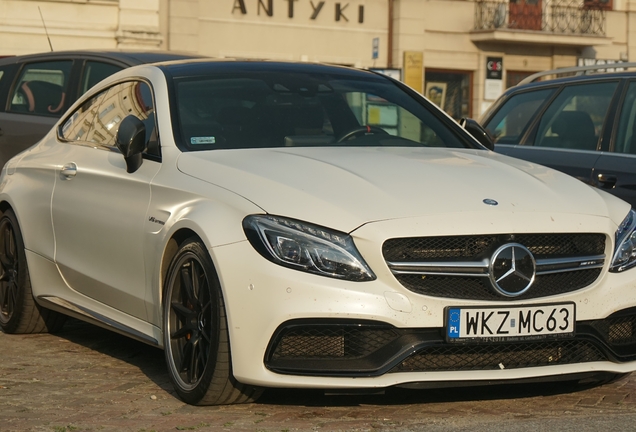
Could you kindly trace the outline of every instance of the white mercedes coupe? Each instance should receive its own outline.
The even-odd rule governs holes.
[[[636,215],[627,203],[554,170],[492,153],[439,109],[403,84],[376,73],[326,65],[241,61],[190,61],[131,67],[106,79],[75,103],[43,140],[6,163],[0,179],[0,326],[5,333],[59,332],[67,315],[79,318],[164,349],[169,374],[179,396],[189,404],[206,405],[254,401],[266,387],[376,390],[392,386],[416,388],[554,380],[610,380],[636,369]]]

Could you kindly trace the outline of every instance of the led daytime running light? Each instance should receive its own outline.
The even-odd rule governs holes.
[[[243,225],[246,235],[251,244],[262,256],[275,263],[282,266],[302,271],[340,279],[355,281],[370,281],[376,278],[355,247],[352,239],[349,235],[315,225],[276,216],[260,215],[254,215],[244,218]]]
[[[616,244],[611,266],[610,269],[611,272],[620,272],[636,266],[636,214],[633,209],[631,210],[619,227],[616,233]]]

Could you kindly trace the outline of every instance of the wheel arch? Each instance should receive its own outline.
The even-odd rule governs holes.
[[[163,298],[163,288],[169,266],[171,261],[176,254],[181,245],[190,238],[197,238],[203,244],[205,244],[201,237],[195,231],[190,228],[181,228],[171,234],[171,235],[165,246],[161,262],[160,281],[162,296]]]
[[[15,210],[13,207],[8,201],[4,200],[3,200],[1,201],[0,202],[0,213],[4,213],[5,212],[9,209],[13,210],[15,214]],[[17,214],[16,212],[16,216],[17,218]]]

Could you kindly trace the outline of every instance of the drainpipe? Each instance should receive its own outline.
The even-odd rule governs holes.
[[[387,68],[393,68],[393,20],[394,0],[388,0],[388,41],[387,46],[388,44],[387,53]]]

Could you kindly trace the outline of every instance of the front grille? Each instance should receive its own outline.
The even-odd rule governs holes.
[[[408,289],[418,294],[438,297],[475,300],[502,301],[538,298],[567,293],[587,287],[596,281],[602,272],[606,238],[604,234],[526,234],[430,237],[389,239],[382,245],[383,256],[399,282]],[[494,252],[500,247],[509,243],[518,243],[529,249],[537,263],[537,273],[535,281],[528,291],[517,297],[507,297],[495,290],[488,276],[488,265]],[[570,263],[572,259],[581,261],[574,264]],[[592,266],[586,267],[592,261]]]
[[[397,280],[408,289],[416,293],[430,296],[460,299],[473,299],[499,301],[511,301],[543,297],[575,291],[591,284],[597,279],[603,269],[598,268],[562,273],[556,273],[537,276],[530,290],[523,294],[514,298],[504,297],[494,291],[488,278],[478,277],[445,276],[427,275],[396,275]]]
[[[426,347],[401,362],[390,372],[456,371],[511,369],[600,361],[607,360],[607,356],[598,348],[589,342],[578,340],[567,340],[563,341],[537,342],[505,344],[465,345],[461,346],[451,345],[443,345]]]
[[[491,235],[402,238],[389,239],[383,245],[383,254],[386,261],[415,262],[438,261],[446,259],[468,260],[472,259],[479,260],[490,256],[498,246],[512,242],[523,244],[531,251],[536,259],[594,255],[600,255],[604,253],[605,247],[605,234],[519,234],[517,235]]]

